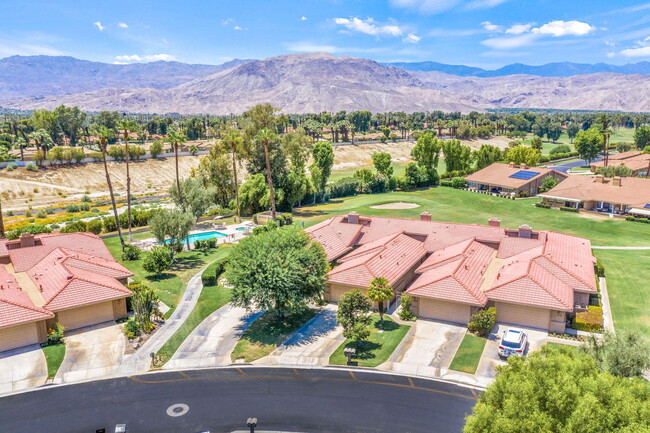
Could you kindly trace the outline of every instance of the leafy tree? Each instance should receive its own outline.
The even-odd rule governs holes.
[[[159,274],[168,269],[172,263],[171,255],[173,254],[169,247],[163,246],[155,246],[148,251],[144,253],[143,262],[143,269],[150,274]]]
[[[262,129],[256,136],[256,141],[263,143],[266,169],[266,173],[269,190],[271,206],[271,211],[272,219],[275,220],[276,218],[276,204],[273,186],[273,181],[271,172],[271,168],[269,156],[269,143],[277,141],[277,137],[271,130],[267,129]]]
[[[372,155],[372,160],[377,173],[381,174],[387,178],[391,178],[393,174],[393,168],[391,165],[391,157],[389,153],[383,152],[379,152]]]
[[[358,289],[354,289],[345,293],[340,299],[338,303],[337,322],[344,328],[343,335],[347,338],[355,340],[359,343],[369,337],[370,333],[368,326],[372,320],[368,315],[371,308],[371,304],[367,297]]]
[[[541,186],[541,191],[548,191],[555,187],[560,181],[552,176],[548,174],[543,180]]]
[[[507,150],[505,155],[505,159],[509,162],[513,162],[516,164],[526,164],[531,167],[536,165],[538,163],[541,156],[540,151],[523,145],[519,145],[514,147]]]
[[[372,301],[378,303],[378,309],[380,316],[380,323],[383,328],[383,315],[385,310],[384,303],[391,300],[396,294],[386,278],[378,277],[372,280],[367,292],[367,297]]]
[[[314,162],[310,168],[315,187],[322,193],[324,194],[327,181],[331,173],[334,157],[333,149],[331,143],[327,142],[318,142],[313,145],[312,153]]]
[[[548,127],[546,131],[546,135],[549,140],[553,142],[555,142],[559,139],[563,132],[563,131],[562,127],[560,123],[554,122],[556,123],[551,123]]]
[[[268,192],[268,190],[265,178],[263,174],[259,173],[249,177],[249,179],[242,186],[240,190],[240,200],[242,209],[248,214],[253,214],[263,209],[262,204]]]
[[[187,141],[187,137],[181,132],[176,130],[172,130],[164,140],[168,142],[173,146],[175,157],[175,163],[176,181],[177,189],[180,193],[178,199],[179,203],[183,203],[182,189],[180,183],[180,177],[178,161],[178,150],[179,146]]]
[[[534,136],[531,140],[531,148],[541,151],[543,147],[543,143],[541,138],[537,136]]]
[[[164,209],[156,213],[151,219],[149,223],[151,231],[157,240],[163,245],[168,240],[170,258],[174,261],[174,253],[188,235],[195,222],[194,216],[176,208],[171,210]]]
[[[236,177],[231,166],[229,159],[221,146],[215,146],[210,149],[209,153],[201,158],[198,166],[191,174],[201,179],[205,185],[211,187],[214,193],[213,200],[223,207],[228,206],[234,189],[236,192],[236,186],[233,181]]]
[[[201,179],[191,177],[183,180],[181,184],[182,195],[185,200],[180,204],[178,191],[176,185],[172,185],[169,192],[175,202],[183,212],[191,213],[197,219],[205,214],[209,208],[213,205],[216,192],[214,187],[206,187]]]
[[[509,357],[507,365],[497,367],[498,373],[495,380],[480,397],[465,425],[463,433],[536,433],[540,432],[557,433],[592,433],[596,432],[627,433],[648,431],[650,416],[650,387],[640,379],[623,379],[597,369],[592,358],[570,347],[552,347],[545,345],[539,350],[523,358]]]
[[[441,140],[437,139],[431,132],[427,132],[418,138],[416,144],[411,152],[411,156],[418,164],[426,169],[430,185],[437,183],[438,179],[437,170],[441,148]]]
[[[644,371],[650,369],[650,345],[646,339],[637,331],[633,330],[620,330],[615,334],[607,331],[602,337],[603,338],[592,335],[587,339],[586,344],[582,346],[583,350],[593,358],[599,368],[616,376],[627,377],[641,377]]]
[[[353,174],[353,178],[358,180],[360,184],[361,192],[366,192],[370,190],[370,186],[374,179],[374,175],[370,169],[366,168],[363,168],[358,170]]]
[[[554,155],[562,153],[569,153],[571,152],[571,148],[567,145],[562,144],[557,146],[556,146],[550,150],[549,155]]]
[[[566,132],[569,138],[571,143],[573,143],[573,141],[577,134],[580,130],[580,126],[576,123],[571,123],[566,127]]]
[[[488,166],[502,159],[503,157],[503,153],[498,147],[490,145],[483,144],[478,151],[474,151],[474,159],[476,160],[477,168],[479,170]]]
[[[630,177],[632,174],[632,170],[623,164],[617,165],[619,166],[614,166],[598,167],[595,172],[595,174],[601,174],[609,178],[617,176],[620,177]]]
[[[231,253],[225,278],[232,287],[232,303],[237,306],[248,308],[256,307],[265,309],[274,308],[281,318],[290,310],[303,308],[310,302],[320,298],[325,288],[326,274],[329,267],[324,250],[320,243],[314,241],[304,232],[290,226],[267,231],[240,241]]]
[[[602,137],[597,128],[591,128],[585,131],[580,131],[576,136],[574,143],[575,148],[579,155],[589,163],[595,158],[597,157],[601,149]]]
[[[150,152],[153,158],[157,158],[159,155],[163,153],[163,142],[160,140],[155,140],[151,145],[149,149]]]
[[[650,145],[650,126],[641,126],[635,130],[633,138],[635,144],[639,150],[643,150],[646,146]]]
[[[475,314],[473,315],[468,323],[468,330],[477,334],[481,336],[487,336],[495,325],[497,317],[496,313],[496,309],[493,307],[491,307],[486,309],[480,310]]]
[[[457,171],[466,171],[471,167],[472,161],[472,157],[471,148],[468,146],[462,145],[460,141],[456,139],[453,139],[442,142],[442,147],[448,172]]]
[[[222,139],[223,145],[230,149],[232,160],[232,173],[234,181],[234,185],[236,200],[236,206],[238,221],[241,221],[241,216],[239,194],[239,188],[237,176],[237,164],[240,157],[245,153],[244,142],[242,137],[238,133],[233,131],[225,135]],[[210,153],[212,155],[212,149]]]

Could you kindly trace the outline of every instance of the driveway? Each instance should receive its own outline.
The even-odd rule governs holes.
[[[506,360],[499,357],[498,352],[498,348],[501,338],[502,333],[508,329],[519,329],[524,331],[528,336],[528,346],[526,354],[531,353],[539,348],[548,341],[548,332],[542,330],[512,325],[497,324],[492,330],[485,348],[480,362],[477,368],[476,375],[492,379],[496,376],[496,366],[506,364]]]
[[[404,339],[387,362],[379,366],[379,369],[396,371],[401,373],[432,377],[439,377],[445,372],[452,360],[466,332],[466,327],[447,323],[418,319]]]
[[[119,366],[124,355],[125,345],[125,339],[121,325],[111,321],[67,332],[65,337],[66,353],[62,364],[54,380],[54,383],[71,382],[108,376]]]
[[[227,304],[210,315],[194,329],[163,368],[183,368],[228,365],[232,363],[230,356],[242,333],[261,315],[263,311],[251,313],[244,309]]]
[[[31,345],[8,351],[0,352],[0,394],[2,394],[43,385],[47,379],[47,366],[45,357],[40,345]]]
[[[580,161],[567,162],[562,164],[552,165],[546,166],[560,172],[567,173],[570,169],[578,167],[589,165],[589,163],[585,160],[578,160]],[[594,159],[590,162],[596,162],[602,160],[604,156],[599,156]]]
[[[345,340],[342,334],[342,328],[337,324],[336,319],[337,305],[329,304],[320,312],[288,338],[269,355],[254,362],[258,364],[303,365],[328,365],[330,356]]]

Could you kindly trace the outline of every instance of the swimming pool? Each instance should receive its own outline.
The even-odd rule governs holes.
[[[191,234],[185,239],[183,241],[184,244],[188,242],[192,244],[197,240],[203,240],[215,238],[226,237],[226,234],[219,232],[213,231],[211,232],[207,232]],[[169,243],[168,239],[165,243]]]

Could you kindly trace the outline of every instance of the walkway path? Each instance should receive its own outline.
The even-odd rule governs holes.
[[[230,356],[243,332],[261,315],[262,311],[250,313],[244,309],[227,304],[214,312],[200,323],[183,342],[176,352],[163,368],[168,369],[216,366],[228,365],[232,363]]]
[[[182,298],[171,316],[161,327],[158,331],[154,334],[134,353],[126,357],[117,370],[117,374],[132,375],[149,370],[151,362],[150,354],[158,351],[165,343],[180,327],[194,308],[201,292],[203,287],[201,276],[202,276],[203,270],[190,279]]]
[[[606,278],[602,277],[599,277],[599,284],[601,295],[601,300],[603,311],[603,318],[604,322],[603,324],[604,330],[610,332],[614,332],[614,325],[608,293],[607,287]]]
[[[592,249],[613,250],[650,250],[650,246],[597,246],[592,246]]]

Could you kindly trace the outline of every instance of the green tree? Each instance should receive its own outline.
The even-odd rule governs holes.
[[[567,346],[557,348],[546,346],[524,358],[510,357],[506,366],[497,367],[498,372],[495,380],[480,397],[465,425],[463,433],[565,433],[590,433],[599,432],[618,433],[647,432],[650,427],[650,387],[641,379],[619,378],[596,368],[593,360],[587,355]]]
[[[368,314],[371,308],[371,304],[368,298],[358,289],[354,289],[345,293],[340,299],[338,303],[337,317],[337,321],[343,328],[343,335],[347,338],[357,341],[358,344],[369,337],[370,333],[368,326],[372,320]]]
[[[526,164],[531,167],[536,165],[538,163],[541,156],[540,151],[523,145],[519,145],[512,148],[506,150],[505,159],[509,162],[513,162],[516,164]]]
[[[330,175],[333,164],[334,156],[332,144],[328,142],[318,142],[314,144],[312,151],[313,161],[314,161],[310,169],[315,188],[318,188],[319,192],[324,195],[325,191],[325,186]]]
[[[267,181],[268,183],[270,199],[272,220],[276,220],[276,204],[274,191],[273,186],[273,181],[271,173],[271,168],[269,156],[269,143],[277,140],[277,136],[269,129],[262,129],[256,136],[256,140],[263,143],[264,149],[265,160]]]
[[[438,182],[438,178],[437,170],[441,148],[441,140],[437,139],[434,134],[430,132],[427,132],[418,138],[416,144],[411,152],[411,156],[418,164],[426,169],[430,186]]]
[[[571,143],[573,143],[573,141],[577,134],[580,130],[580,126],[576,123],[571,122],[567,127],[566,130],[567,135],[569,138]]]
[[[131,193],[130,162],[131,156],[129,150],[129,132],[137,130],[138,126],[135,122],[124,118],[119,125],[123,132],[123,139],[125,147],[126,175],[127,203],[127,226],[128,234],[127,238],[129,242],[132,242],[132,233],[131,228],[132,224],[131,213]]]
[[[563,132],[563,131],[562,127],[560,123],[554,122],[549,125],[546,131],[546,135],[549,140],[553,142],[555,142],[559,139]]]
[[[321,244],[313,240],[305,233],[291,226],[286,226],[243,239],[231,252],[225,278],[232,287],[232,304],[238,306],[248,308],[256,307],[264,309],[274,308],[280,318],[284,317],[286,312],[294,309],[303,308],[310,302],[320,298],[325,288],[326,274],[329,267],[325,253]]]
[[[548,175],[543,179],[540,190],[543,192],[548,191],[555,187],[560,181],[554,177],[550,175]]]
[[[232,171],[231,162],[227,156],[223,147],[219,146],[213,146],[208,153],[200,159],[198,167],[192,173],[193,176],[201,178],[206,185],[214,189],[214,201],[223,207],[227,207],[229,205],[235,186],[233,179],[236,179],[236,175]],[[237,190],[237,196],[240,194]]]
[[[245,152],[244,141],[238,132],[231,131],[222,138],[222,143],[230,150],[232,159],[232,173],[234,180],[234,186],[236,201],[236,206],[238,221],[241,222],[241,215],[239,195],[239,188],[237,176],[237,166],[240,158]]]
[[[380,277],[373,278],[367,292],[367,297],[372,301],[378,303],[378,309],[380,316],[380,323],[383,328],[383,316],[385,309],[384,303],[390,301],[395,295],[394,290],[386,278]]]
[[[259,212],[262,208],[262,203],[265,202],[265,198],[268,193],[267,183],[263,174],[259,173],[249,177],[247,181],[242,186],[240,190],[240,196],[241,206],[247,214],[253,214]]]
[[[476,161],[477,169],[479,170],[488,166],[502,159],[503,157],[503,153],[498,147],[490,145],[483,144],[478,151],[474,151],[474,158]]]
[[[164,244],[168,241],[170,259],[174,260],[174,253],[188,235],[195,222],[194,216],[179,209],[175,208],[170,210],[164,209],[156,213],[149,222],[151,231],[160,244]]]
[[[442,150],[444,154],[448,173],[455,171],[466,171],[471,167],[472,161],[472,155],[470,147],[461,144],[460,140],[454,139],[453,139],[442,142]]]
[[[179,194],[176,185],[172,185],[168,191],[177,205],[184,212],[190,213],[197,219],[205,214],[209,208],[213,205],[214,201],[215,191],[214,187],[206,187],[201,179],[191,177],[184,179],[181,183],[181,194]],[[181,204],[179,197],[182,195],[185,200]]]
[[[599,155],[601,149],[602,137],[597,128],[591,128],[585,131],[580,131],[576,136],[574,142],[575,148],[579,155],[589,163]]]
[[[607,331],[601,338],[594,335],[589,336],[585,344],[582,349],[593,358],[599,368],[616,376],[627,377],[641,377],[644,371],[650,369],[650,345],[646,339],[636,330],[620,330],[615,334]]]
[[[151,145],[149,150],[153,158],[157,158],[159,155],[163,153],[163,142],[160,140],[155,140]]]
[[[176,180],[177,190],[181,192],[178,199],[181,204],[183,201],[182,191],[180,183],[180,178],[178,158],[178,150],[179,146],[187,141],[187,137],[181,132],[177,130],[172,130],[164,140],[169,143],[173,146],[175,157],[175,164]]]
[[[531,140],[531,148],[541,151],[543,147],[543,143],[541,138],[537,136],[534,136]]]
[[[144,270],[150,274],[160,274],[169,268],[173,262],[171,256],[172,254],[169,247],[160,245],[152,247],[149,251],[144,253],[142,266]]]
[[[571,148],[567,145],[562,144],[557,146],[556,146],[550,150],[549,154],[551,155],[555,155],[561,153],[569,153],[571,152]]]
[[[382,175],[389,179],[393,176],[393,168],[391,165],[391,157],[389,153],[383,152],[379,152],[372,155],[372,160],[377,173]]]
[[[635,130],[633,138],[635,144],[639,150],[643,150],[646,146],[650,145],[650,126],[641,126]]]

